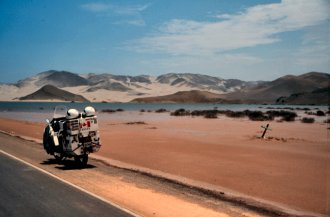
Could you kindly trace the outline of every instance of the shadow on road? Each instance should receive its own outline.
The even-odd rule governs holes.
[[[65,159],[60,162],[58,160],[51,158],[39,163],[42,165],[58,165],[54,167],[61,170],[72,170],[89,169],[96,168],[96,166],[89,164],[85,165],[87,166],[82,166],[77,163],[73,160],[71,160]]]

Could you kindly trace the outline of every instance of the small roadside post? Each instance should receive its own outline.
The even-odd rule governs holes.
[[[261,137],[263,140],[265,137],[265,133],[266,135],[267,130],[271,130],[271,128],[269,128],[269,124],[265,125],[267,126],[260,126],[265,129],[264,130]]]

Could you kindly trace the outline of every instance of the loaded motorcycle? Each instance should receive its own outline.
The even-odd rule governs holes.
[[[101,146],[99,137],[98,122],[94,107],[87,106],[81,113],[74,109],[68,109],[64,106],[57,106],[55,109],[52,121],[46,120],[47,124],[44,131],[43,140],[43,145],[45,150],[48,154],[53,155],[58,162],[60,162],[65,158],[71,158],[73,157],[79,166],[86,166],[88,159],[88,154],[99,151]]]

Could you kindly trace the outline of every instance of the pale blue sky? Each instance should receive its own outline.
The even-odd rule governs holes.
[[[0,66],[1,82],[13,82],[49,69],[72,71],[76,73],[107,73],[129,75],[137,75],[141,74],[156,75],[170,72],[185,73],[185,72],[206,74],[226,78],[238,78],[244,80],[271,80],[286,74],[300,74],[311,71],[329,72],[329,14],[330,0],[285,0],[281,1],[241,0],[166,0],[96,1],[78,0],[74,1],[58,0],[0,0]]]

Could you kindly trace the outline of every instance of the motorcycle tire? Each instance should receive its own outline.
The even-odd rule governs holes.
[[[60,163],[64,160],[64,157],[62,153],[60,153],[54,152],[53,156],[54,156],[57,162]]]
[[[75,162],[79,165],[77,166],[84,167],[87,165],[88,160],[88,156],[89,155],[85,154],[80,156],[75,156],[74,158]]]

